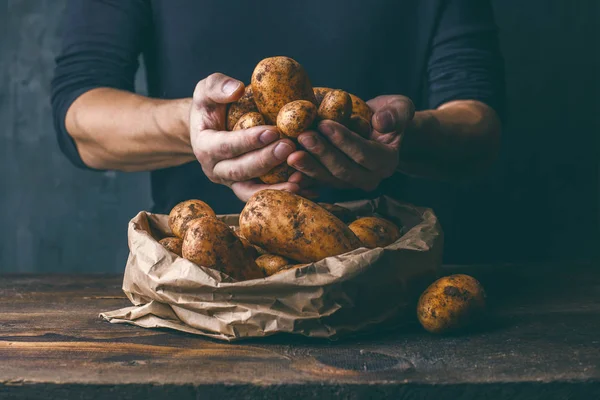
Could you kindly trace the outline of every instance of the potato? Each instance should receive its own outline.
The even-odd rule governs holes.
[[[318,118],[321,120],[332,120],[337,122],[343,124],[348,120],[352,112],[352,102],[348,93],[340,90],[332,90],[325,95],[320,104],[318,110]]]
[[[485,292],[481,284],[473,277],[462,274],[458,274],[440,278],[427,288],[420,297],[417,308],[417,315],[420,322],[425,329],[432,333],[446,333],[458,331],[476,322],[484,314],[486,305]]]
[[[257,126],[265,125],[266,123],[263,117],[260,113],[256,112],[249,112],[240,117],[233,129],[233,131],[251,128]]]
[[[382,218],[374,217],[364,217],[358,219],[350,224],[349,227],[362,243],[364,247],[371,248],[384,247],[390,245],[400,238],[400,231],[396,225],[389,221]]]
[[[283,106],[277,116],[277,128],[285,135],[289,137],[296,138],[302,133],[308,130],[314,122],[317,115],[317,107],[312,103],[305,100],[296,100],[298,101],[293,101]]]
[[[272,275],[282,270],[284,270],[292,266],[289,260],[284,257],[278,255],[270,254],[264,254],[257,258],[255,261],[259,268],[261,268],[263,272],[266,276]]]
[[[215,213],[209,205],[200,200],[187,200],[176,205],[170,212],[168,222],[169,226],[176,237],[183,238],[189,222],[195,219],[206,216],[216,217]]]
[[[352,114],[360,116],[366,120],[370,124],[373,116],[373,112],[369,106],[361,99],[353,94],[349,94],[351,98],[352,102]]]
[[[317,204],[338,218],[343,222],[347,224],[354,220],[356,217],[352,211],[344,207],[338,205],[326,203],[320,203]]]
[[[287,182],[289,178],[296,170],[288,165],[286,162],[285,162],[274,168],[266,174],[260,177],[261,181],[267,184],[275,184],[280,183]]]
[[[369,122],[361,116],[357,115],[352,115],[345,125],[347,128],[365,138],[369,138],[371,133],[371,126]]]
[[[182,239],[175,237],[167,237],[162,239],[158,242],[164,247],[171,252],[181,257],[182,255]]]
[[[203,217],[190,222],[183,241],[182,252],[183,257],[196,264],[221,271],[237,280],[257,279],[263,277],[262,271],[258,267],[252,258],[248,257],[241,241],[225,223],[215,218]]]
[[[239,227],[233,227],[231,228],[235,235],[239,238],[242,243],[244,247],[245,252],[248,256],[251,259],[255,259],[260,255],[264,254],[264,249],[262,253],[259,253],[258,248],[258,247],[253,245],[243,236],[239,230]]]
[[[325,95],[331,91],[335,90],[334,89],[322,87],[316,87],[312,89],[315,95],[316,103],[317,106],[320,106]]]
[[[250,242],[263,248],[270,253],[277,254],[304,263],[317,261],[327,257],[342,254],[360,247],[361,243],[351,230],[340,220],[313,202],[289,192],[267,189],[255,193],[248,201],[240,215],[240,229],[242,233]]]
[[[277,120],[277,116],[281,108],[292,101],[303,100],[316,104],[316,100],[310,80],[307,74],[301,65],[290,57],[275,57],[267,58],[258,63],[252,75],[251,83],[253,88],[254,98],[256,104],[259,110],[269,124],[274,124]]]
[[[240,117],[250,112],[257,112],[258,110],[254,100],[254,96],[253,92],[252,85],[247,85],[245,89],[244,93],[240,99],[235,102],[230,104],[227,113],[227,120],[226,124],[227,130],[233,130]]]

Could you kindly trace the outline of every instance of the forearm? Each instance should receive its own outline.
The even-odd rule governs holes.
[[[482,103],[475,101],[455,101],[444,105],[435,110],[428,110],[415,113],[414,119],[404,135],[400,149],[400,157],[399,170],[405,174],[428,178],[451,180],[471,177],[487,169],[494,160],[499,147],[500,137],[500,124],[499,119],[494,110]]]
[[[75,142],[83,162],[91,168],[130,171],[140,171],[171,167],[195,160],[190,143],[188,122],[191,99],[169,100],[152,99],[128,92],[109,88],[98,88],[85,93],[72,104],[67,113],[65,126]]]

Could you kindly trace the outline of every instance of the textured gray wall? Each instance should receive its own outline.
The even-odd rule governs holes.
[[[1,36],[0,70],[5,75],[0,84],[0,127],[0,224],[0,271],[39,272],[59,271],[63,272],[122,271],[127,254],[126,241],[126,226],[129,219],[140,209],[147,209],[150,204],[148,174],[95,173],[74,169],[61,154],[54,136],[49,101],[49,85],[53,72],[54,58],[60,46],[59,27],[65,0],[8,0],[7,12],[0,11],[0,17],[8,20],[0,25],[6,28],[7,34]]]
[[[495,4],[507,65],[510,123],[506,128],[502,160],[487,180],[458,188],[458,203],[474,216],[463,224],[470,228],[482,258],[527,259],[587,258],[598,244],[598,154],[595,140],[600,130],[597,96],[599,85],[599,0],[580,0],[569,2],[562,0],[495,0]],[[101,272],[122,271],[126,257],[126,223],[137,211],[150,206],[148,178],[146,174],[93,173],[75,169],[61,155],[54,138],[48,95],[55,54],[59,47],[59,24],[65,0],[0,0],[0,252],[0,272]],[[489,238],[479,234],[486,224],[498,227]],[[494,252],[489,242],[501,243]],[[459,239],[450,235],[449,240]]]

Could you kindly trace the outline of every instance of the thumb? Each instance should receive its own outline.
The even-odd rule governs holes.
[[[239,99],[244,93],[244,83],[220,73],[215,73],[200,81],[196,86],[193,96],[193,104],[190,119],[190,126],[195,129],[215,129],[220,130],[224,129],[224,125],[226,105]]]

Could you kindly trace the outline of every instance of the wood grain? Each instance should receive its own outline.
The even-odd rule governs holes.
[[[204,396],[219,398],[224,396],[253,397],[360,398],[410,395],[425,399],[443,396],[478,396],[492,390],[507,398],[597,398],[600,392],[600,270],[597,265],[553,265],[452,267],[446,271],[469,273],[479,278],[487,289],[494,317],[482,328],[467,335],[443,337],[429,335],[416,325],[403,330],[391,329],[333,342],[287,336],[229,344],[163,330],[151,330],[100,321],[97,313],[129,305],[120,288],[121,276],[28,276],[24,275],[0,276],[0,398],[114,398],[116,393],[126,398],[171,398],[194,399]]]

